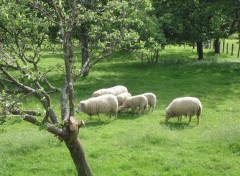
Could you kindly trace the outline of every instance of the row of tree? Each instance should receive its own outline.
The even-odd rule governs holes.
[[[236,0],[231,0],[227,1],[223,0],[188,0],[184,1],[176,0],[157,0],[152,2],[155,8],[156,16],[159,20],[162,29],[168,43],[175,43],[180,44],[184,42],[191,44],[197,44],[198,58],[199,60],[203,59],[203,42],[214,39],[215,40],[214,44],[215,52],[219,54],[219,38],[226,38],[230,35],[234,33],[240,33],[240,1]]]
[[[78,135],[78,130],[82,123],[77,121],[74,117],[74,83],[79,77],[88,75],[90,70],[95,64],[104,59],[117,49],[128,50],[141,49],[155,51],[160,47],[168,44],[197,43],[198,59],[203,59],[202,42],[214,38],[216,53],[219,45],[218,39],[240,31],[240,0],[188,0],[184,1],[178,0],[70,0],[0,0],[0,86],[2,91],[0,95],[0,121],[4,122],[6,118],[12,114],[19,115],[25,120],[38,126],[45,124],[48,130],[64,141],[69,150],[79,175],[92,175],[91,171],[84,154]],[[53,44],[61,41],[64,64],[64,80],[61,87],[56,87],[50,82],[48,74],[54,68],[42,69],[41,65],[43,61],[41,57],[42,49],[44,44]],[[35,97],[45,111],[40,121],[36,116],[40,113],[19,108],[21,99],[27,96]],[[51,93],[60,93],[61,115],[57,114],[52,105]],[[81,52],[81,58],[75,58],[73,41],[78,41],[78,47]],[[75,66],[80,62],[81,68]]]

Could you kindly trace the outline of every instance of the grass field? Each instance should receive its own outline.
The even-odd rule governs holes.
[[[238,176],[240,172],[240,88],[240,61],[230,56],[224,55],[216,56],[209,51],[205,56],[205,60],[200,62],[196,60],[196,53],[189,48],[175,47],[167,48],[160,53],[159,64],[153,65],[141,62],[139,55],[132,53],[115,53],[111,61],[104,61],[92,69],[88,78],[79,80],[75,85],[75,99],[76,105],[82,99],[88,98],[97,89],[120,84],[128,87],[129,92],[133,95],[151,91],[157,95],[157,105],[155,111],[143,115],[119,114],[117,119],[110,119],[105,115],[101,115],[101,121],[96,115],[90,122],[85,114],[76,114],[77,119],[86,121],[86,126],[80,129],[79,135],[82,142],[91,168],[95,176],[145,176],[178,175],[185,176],[189,175],[215,176],[224,175]],[[11,123],[12,121],[0,126],[0,175],[6,176],[39,175],[76,175],[75,167],[68,151],[64,144],[59,142],[55,137],[44,130],[40,130],[34,126],[22,121]],[[196,116],[189,126],[187,117],[182,122],[178,124],[177,119],[170,119],[169,124],[164,122],[165,109],[174,98],[183,96],[197,96],[203,103],[203,112],[200,119],[200,125],[196,125]],[[43,67],[53,65],[60,60],[60,56],[49,53],[42,58],[47,62]],[[57,70],[49,75],[56,85],[61,86],[63,77]],[[55,108],[59,110],[59,95],[55,94],[53,98]],[[34,100],[29,100],[24,106],[36,107]]]

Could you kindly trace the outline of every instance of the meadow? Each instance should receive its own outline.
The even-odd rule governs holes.
[[[240,175],[240,88],[240,60],[228,55],[215,55],[210,51],[205,51],[205,60],[198,62],[196,52],[189,48],[173,46],[161,51],[158,64],[150,64],[145,61],[141,62],[139,53],[117,52],[111,58],[96,65],[90,72],[89,77],[77,81],[74,88],[76,105],[81,100],[91,96],[92,92],[100,88],[124,84],[132,95],[140,94],[146,92],[154,92],[157,97],[157,105],[155,110],[144,115],[126,113],[118,114],[118,119],[110,118],[106,115],[101,115],[101,121],[95,115],[90,122],[87,115],[82,113],[76,115],[77,119],[86,121],[85,127],[81,128],[79,134],[89,163],[94,176],[152,176],[177,175],[181,176],[202,175],[217,176],[221,175],[236,176]],[[75,167],[68,151],[64,144],[59,142],[53,135],[21,120],[16,121],[12,120],[0,126],[0,160],[1,166],[0,175],[7,176],[40,175],[76,175]],[[196,126],[197,120],[194,116],[190,125],[185,117],[180,124],[175,117],[165,124],[165,109],[174,98],[183,96],[196,96],[201,100],[203,107],[203,112],[200,118],[200,124]],[[43,57],[43,67],[61,64],[61,54],[46,53]],[[63,79],[61,73],[57,70],[49,75],[56,85],[61,86]],[[53,99],[55,109],[59,109],[59,94],[54,94]],[[36,108],[35,99],[31,99],[25,102],[24,106]]]

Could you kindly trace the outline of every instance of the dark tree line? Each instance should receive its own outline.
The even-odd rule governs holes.
[[[186,43],[192,44],[196,43],[197,47],[198,57],[199,61],[203,59],[203,42],[214,39],[215,52],[219,53],[219,38],[225,38],[234,33],[240,33],[240,1],[236,0],[231,0],[227,1],[223,0],[197,0],[199,1],[191,0],[182,1],[180,0],[157,0],[152,2],[155,8],[155,12],[160,24],[161,24],[160,28],[163,32],[166,38],[167,43],[179,44]]]

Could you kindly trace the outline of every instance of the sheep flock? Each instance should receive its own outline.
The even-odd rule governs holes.
[[[85,100],[81,100],[77,106],[76,111],[78,113],[82,112],[86,113],[89,117],[90,120],[93,115],[97,115],[100,120],[100,114],[110,114],[110,119],[113,114],[117,120],[118,114],[124,113],[141,114],[143,115],[151,112],[156,108],[157,98],[155,94],[151,92],[146,92],[141,94],[135,95],[131,94],[126,87],[121,85],[119,85],[112,87],[108,88],[104,88],[94,91],[91,97]],[[181,97],[173,100],[165,110],[165,123],[171,118],[177,117],[180,123],[183,115],[189,118],[189,124],[193,116],[197,115],[197,126],[199,123],[199,118],[202,112],[202,105],[199,99],[195,97]]]

